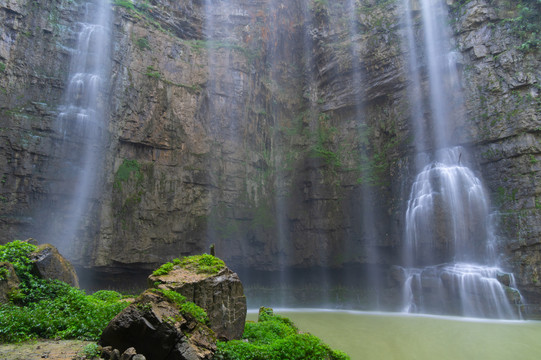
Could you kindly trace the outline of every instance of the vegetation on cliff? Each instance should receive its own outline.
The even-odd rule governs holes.
[[[332,360],[348,360],[349,356],[339,350],[333,350],[318,338],[308,333],[300,333],[294,324],[287,318],[276,315],[268,308],[260,308],[258,323],[247,322],[242,340],[234,340],[227,342],[218,342],[218,350],[214,359],[227,360],[275,360],[287,359],[294,360],[309,359]]]
[[[22,241],[14,241],[5,245],[0,245],[0,260],[9,262],[13,265],[20,282],[19,287],[9,294],[10,302],[0,306],[0,342],[16,342],[36,338],[83,339],[93,340],[98,339],[102,331],[112,318],[128,304],[121,300],[121,296],[118,292],[101,290],[91,295],[86,295],[84,291],[57,280],[51,280],[41,279],[32,273],[32,262],[28,256],[36,250],[36,246]]]

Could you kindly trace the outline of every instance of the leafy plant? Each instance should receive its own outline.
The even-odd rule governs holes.
[[[174,264],[170,262],[169,262],[162,265],[157,269],[153,271],[153,275],[158,276],[165,275],[169,273],[174,268]]]
[[[90,343],[83,347],[81,351],[81,355],[86,359],[90,359],[99,358],[100,356],[100,346],[95,343]]]
[[[3,267],[1,267],[0,270],[0,281],[5,280],[7,280],[9,276],[9,270],[7,268]]]
[[[162,77],[161,73],[156,69],[152,66],[148,66],[147,68],[147,72],[144,74],[150,77],[157,78],[157,79],[161,79]]]
[[[247,322],[243,336],[243,340],[235,340],[227,342],[218,342],[218,350],[214,358],[224,360],[274,360],[283,359],[296,360],[307,359],[330,360],[346,360],[350,357],[341,351],[333,350],[326,345],[322,343],[320,339],[310,334],[303,333],[302,335],[290,320],[273,314],[271,309],[264,309],[260,314],[259,319],[257,323]]]
[[[15,270],[21,282],[18,290],[10,294],[11,303],[0,306],[0,342],[14,342],[37,338],[55,338],[68,339],[73,338],[93,340],[97,340],[105,327],[113,317],[129,304],[120,300],[120,294],[111,291],[105,292],[98,292],[96,296],[88,295],[83,291],[58,280],[50,280],[40,279],[31,273],[32,265],[29,254],[36,249],[35,245],[20,241],[14,241],[5,245],[0,246],[0,261],[8,261],[13,264]]]
[[[38,248],[34,245],[20,240],[16,240],[0,246],[0,261],[5,261],[10,262],[13,266],[17,275],[22,283],[23,286],[27,285],[33,278],[31,274],[32,266],[32,262],[28,255]]]
[[[516,3],[517,15],[518,16],[505,20],[511,24],[512,29],[518,37],[522,39],[523,43],[519,47],[519,49],[526,52],[541,48],[541,0],[520,0]]]

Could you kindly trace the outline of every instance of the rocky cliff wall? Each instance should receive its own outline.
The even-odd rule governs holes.
[[[104,270],[152,267],[180,254],[200,253],[216,242],[217,253],[233,266],[273,271],[285,265],[300,268],[319,266],[341,267],[346,264],[399,264],[405,204],[415,173],[407,56],[402,1],[356,1],[354,10],[339,2],[258,0],[203,1],[189,0],[174,2],[159,0],[150,2],[116,3],[113,31],[113,75],[111,79],[109,137],[99,195],[92,199],[93,210],[68,252],[77,264]],[[540,299],[538,275],[541,270],[539,163],[540,159],[539,51],[518,49],[524,42],[509,20],[518,17],[516,4],[500,0],[448,1],[466,100],[461,121],[451,127],[457,143],[469,148],[500,217],[501,248],[529,299]],[[62,214],[46,210],[70,199],[69,182],[55,171],[62,164],[61,137],[53,127],[65,83],[81,3],[68,1],[40,2],[1,0],[0,79],[0,166],[1,170],[0,229],[4,239],[33,237],[51,242],[40,230],[53,223],[60,227]]]

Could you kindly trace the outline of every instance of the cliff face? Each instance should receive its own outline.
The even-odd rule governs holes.
[[[399,264],[405,204],[415,175],[408,69],[401,1],[364,1],[355,8],[319,1],[236,0],[211,2],[193,0],[173,1],[158,0],[148,3],[114,5],[113,50],[108,141],[99,190],[79,235],[65,252],[79,265],[103,269],[152,267],[180,254],[201,253],[215,242],[218,255],[233,266],[272,271],[284,265],[305,268],[316,266],[340,267],[346,264]],[[505,20],[518,16],[516,6],[503,1],[449,1],[465,101],[462,119],[451,127],[456,142],[470,149],[500,218],[501,249],[528,298],[539,302],[541,264],[540,98],[541,63],[538,50],[518,50],[523,41]],[[0,166],[1,170],[0,229],[4,239],[31,237],[55,243],[39,230],[62,223],[61,205],[73,195],[58,171],[66,161],[54,125],[66,80],[81,4],[69,1],[40,2],[0,0],[1,35],[0,40]],[[353,22],[345,14],[355,14]]]

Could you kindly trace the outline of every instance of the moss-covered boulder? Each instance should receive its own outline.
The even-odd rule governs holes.
[[[12,264],[8,262],[0,262],[0,304],[9,302],[9,294],[13,291],[18,288],[19,284],[19,280],[17,276],[14,268]]]
[[[35,251],[28,256],[33,262],[33,270],[40,278],[47,279],[57,279],[75,287],[79,287],[79,281],[75,270],[72,264],[60,254],[55,246],[48,244],[42,244],[44,245],[39,245]]]
[[[163,265],[152,274],[148,279],[150,286],[158,289],[171,290],[183,295],[187,300],[196,304],[205,310],[208,315],[210,327],[219,339],[226,340],[241,339],[244,330],[247,307],[242,283],[236,273],[231,270],[219,259],[211,255],[204,254],[177,259]]]
[[[100,344],[105,347],[109,346],[120,351],[121,353],[132,347],[140,354],[144,355],[147,359],[158,360],[203,360],[212,359],[216,348],[216,338],[212,330],[205,324],[208,320],[204,311],[193,304],[187,302],[185,298],[172,291],[151,289],[146,291],[111,321],[102,333]]]

